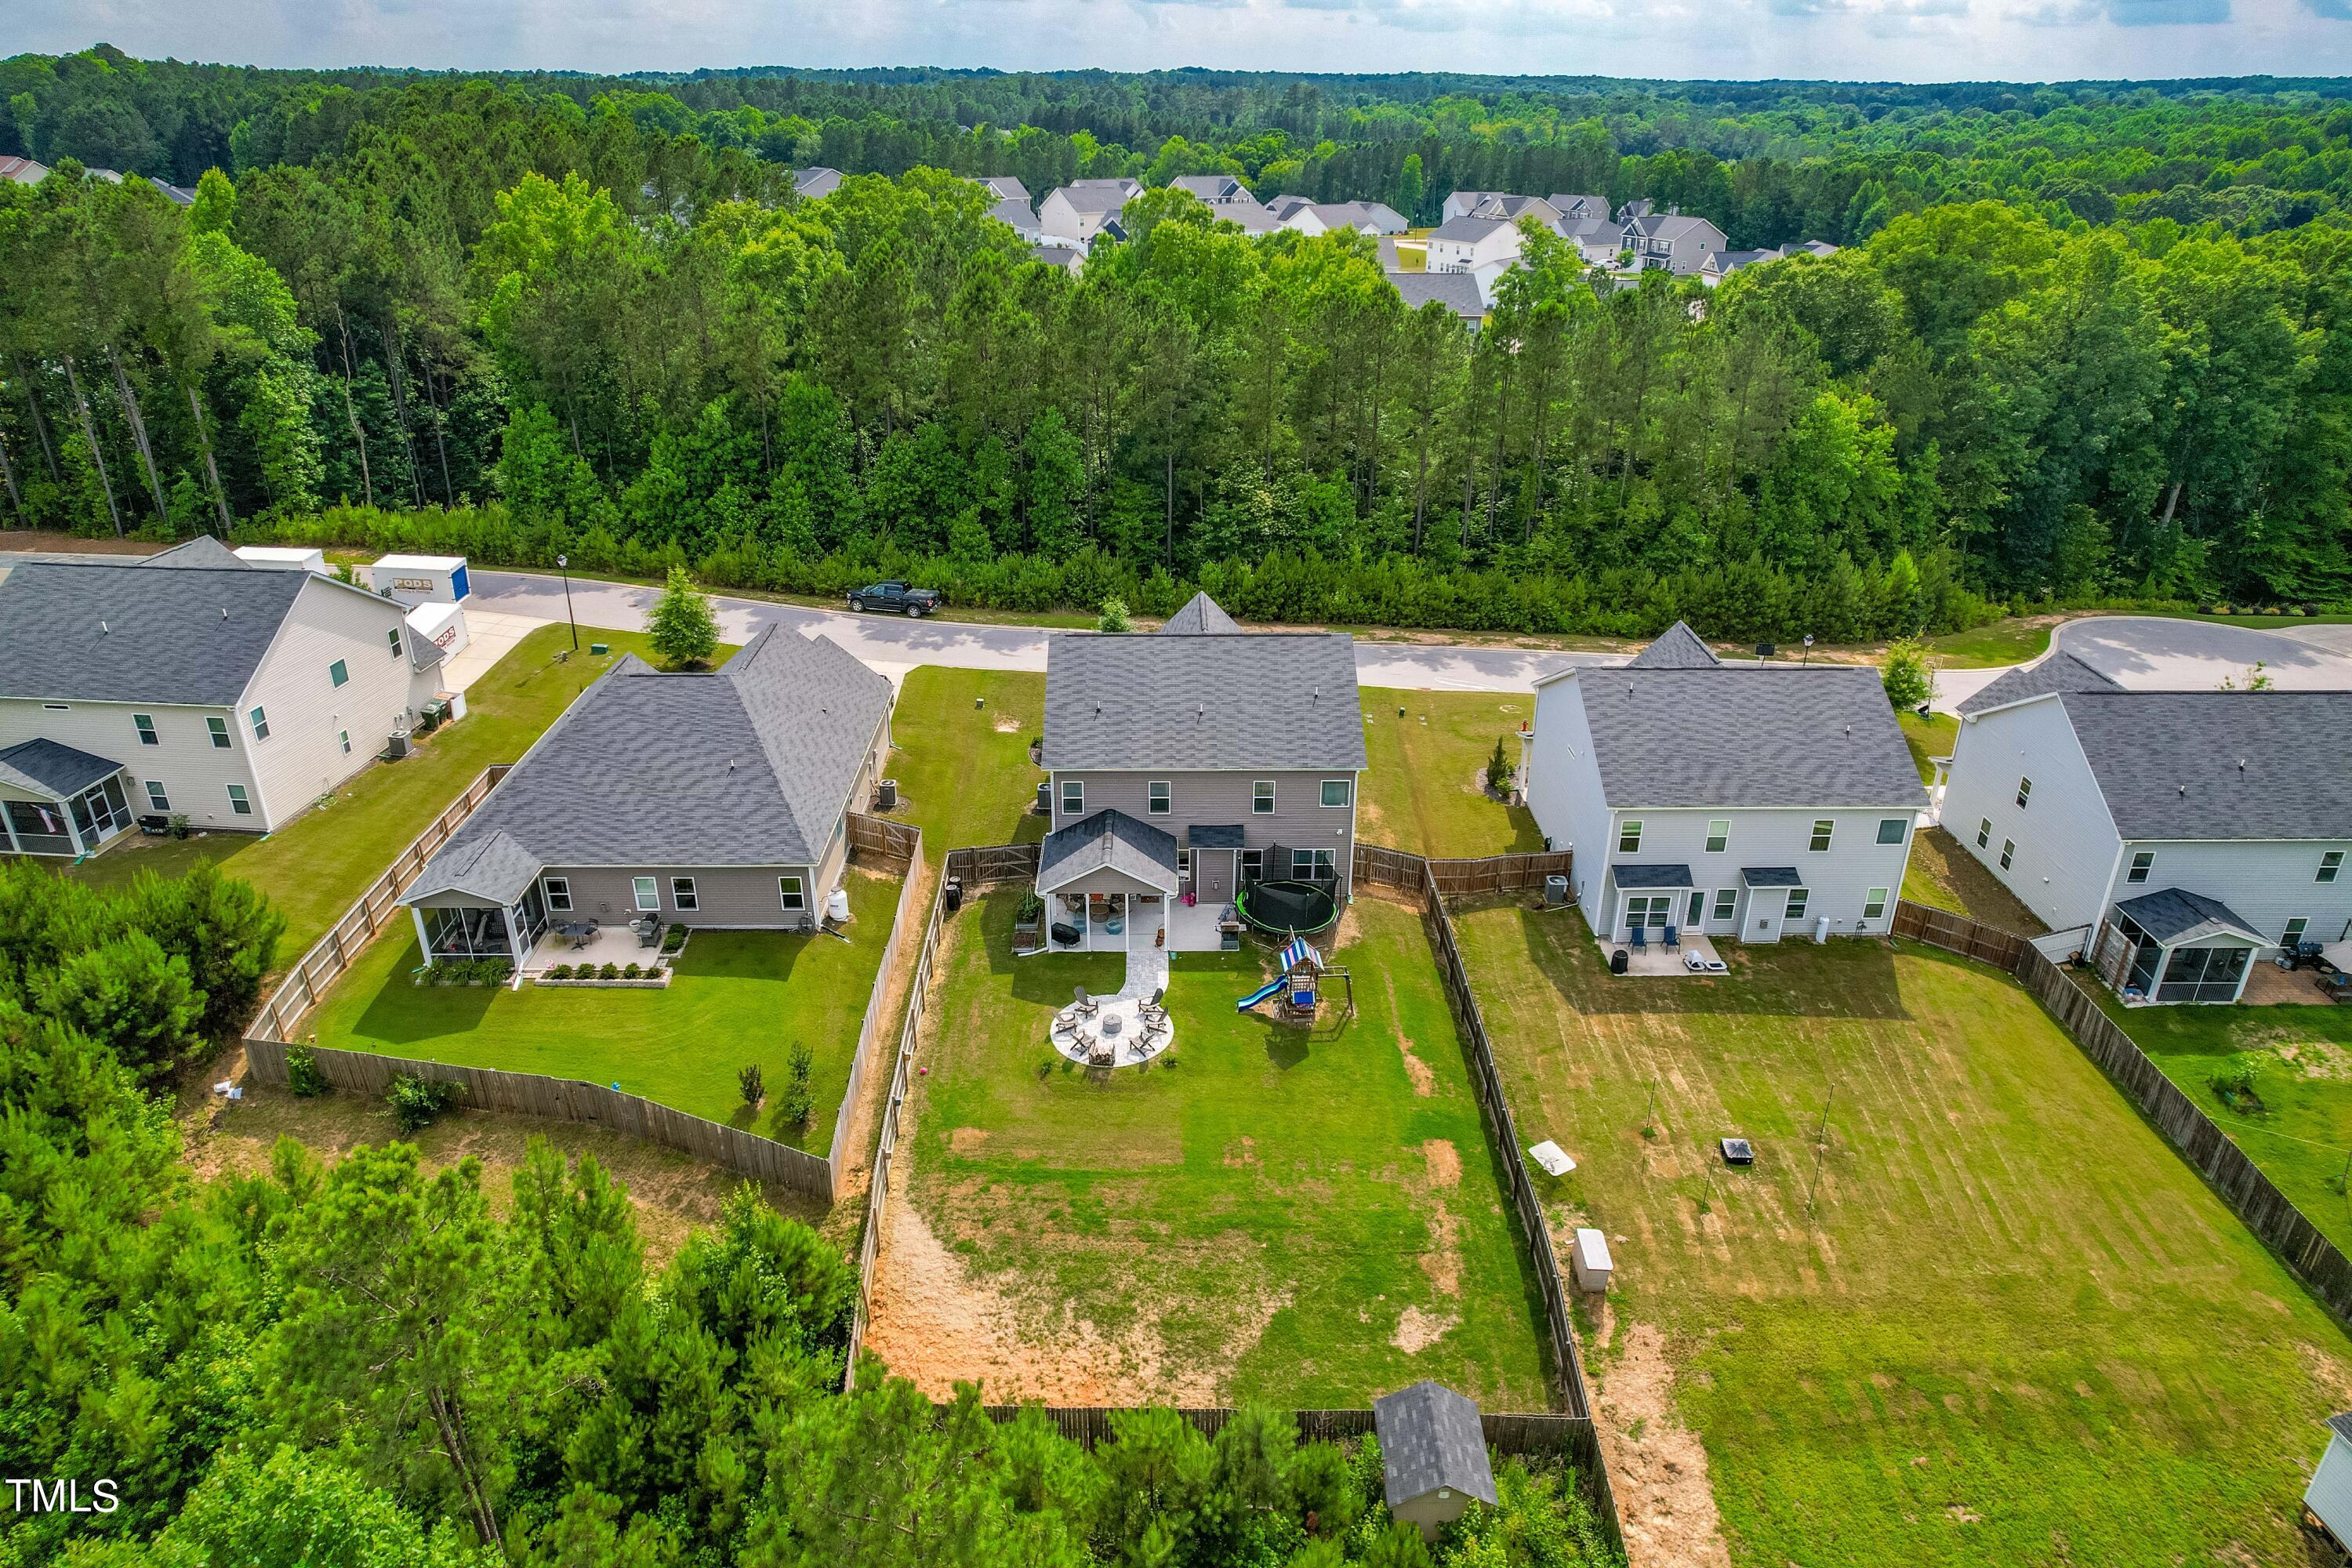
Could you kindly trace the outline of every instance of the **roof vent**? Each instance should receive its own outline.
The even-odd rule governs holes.
[[[2187,792],[2185,782],[2179,785],[2179,795],[2185,798]]]
[[[101,628],[101,635],[110,635],[108,623],[105,619],[101,619],[100,625]]]
[[[229,612],[225,605],[221,609],[221,616],[224,620],[229,619]]]
[[[2238,760],[2237,765],[2240,772],[2243,773],[2247,767],[2247,760],[2242,757]]]

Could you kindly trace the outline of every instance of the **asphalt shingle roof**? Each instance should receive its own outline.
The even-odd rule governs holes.
[[[1743,868],[1741,874],[1744,885],[1750,888],[1798,888],[1803,885],[1799,872],[1792,867],[1772,868]]]
[[[2061,691],[2124,691],[2124,686],[2070,653],[2062,652],[2034,663],[2009,670],[1958,704],[1958,712],[1967,715],[2035,697]]]
[[[1474,322],[1483,319],[1486,309],[1475,275],[1465,272],[1390,269],[1385,273],[1409,310],[1416,310],[1434,300],[1464,319]]]
[[[35,738],[0,751],[0,781],[61,797],[73,795],[121,771],[122,763],[45,738]]]
[[[1869,806],[1916,810],[1927,798],[1876,671],[1868,668],[1731,664],[1710,668],[1597,668],[1576,672],[1606,801],[1612,808]]]
[[[2352,691],[2189,692],[2067,691],[2053,699],[2063,706],[2116,826],[2126,839],[2352,839],[2352,766],[2347,766],[2347,737],[2352,737]]]
[[[1429,238],[1476,242],[1498,230],[1516,226],[1507,220],[1465,216],[1450,220],[1430,232]]]
[[[1391,1508],[1444,1488],[1464,1492],[1491,1505],[1497,1500],[1478,1409],[1471,1400],[1433,1381],[1424,1381],[1373,1401],[1375,1428],[1382,1457],[1386,1500]]]
[[[1195,770],[1280,769],[1362,770],[1366,760],[1352,638],[1343,633],[1202,633],[1173,637],[1062,633],[1050,637],[1041,761],[1049,771],[1129,770],[1150,767]]]
[[[2168,945],[2223,933],[2235,934],[2258,942],[2266,940],[2242,917],[2221,901],[2186,889],[2170,889],[2121,901],[2116,908],[2135,921],[2158,943]]]
[[[251,563],[242,559],[219,541],[208,535],[199,535],[144,559],[138,563],[149,567],[214,567],[226,569],[253,569]]]
[[[1187,843],[1190,847],[1197,849],[1238,849],[1244,846],[1244,830],[1240,825],[1224,825],[1204,826],[1195,825],[1187,828]]]
[[[1198,593],[1163,624],[1160,635],[1239,634],[1243,628],[1205,593]]]
[[[1678,620],[1631,660],[1626,668],[1684,669],[1704,669],[1719,668],[1723,661],[1684,622]]]
[[[1100,868],[1116,871],[1152,887],[1173,891],[1177,885],[1177,842],[1171,834],[1115,809],[1107,808],[1050,834],[1042,845],[1036,883],[1041,891],[1049,891]]]
[[[1622,889],[1687,889],[1694,885],[1690,869],[1686,864],[1619,864],[1612,867],[1618,886]]]
[[[715,673],[662,674],[629,654],[572,703],[429,864],[407,898],[457,889],[484,875],[480,864],[511,867],[521,861],[488,841],[501,836],[540,866],[755,866],[814,864],[832,837],[856,775],[890,703],[890,684],[834,643],[771,626]]]
[[[241,562],[229,568],[151,569],[144,565],[36,563],[0,572],[0,697],[58,700],[119,701],[220,707],[233,704],[242,693],[299,593],[313,577],[308,573],[252,570]]]

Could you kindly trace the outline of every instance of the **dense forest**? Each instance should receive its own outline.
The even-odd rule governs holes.
[[[1944,88],[1399,77],[740,71],[625,79],[290,72],[138,62],[106,49],[0,62],[1,143],[54,164],[46,182],[0,188],[0,452],[18,519],[85,532],[210,531],[453,548],[489,560],[649,574],[683,561],[717,583],[825,594],[884,570],[927,577],[960,601],[1029,608],[1122,596],[1149,612],[1207,584],[1246,615],[1408,625],[1642,633],[1679,614],[1717,635],[1860,639],[1961,626],[2048,598],[2318,605],[2352,596],[2352,83],[2286,80]],[[1068,177],[1234,171],[1264,194],[1382,197],[1426,220],[1454,186],[1646,196],[1714,217],[1738,246],[1822,237],[1847,248],[1748,268],[1712,292],[1658,276],[1614,289],[1538,234],[1480,331],[1433,307],[1408,312],[1360,236],[1245,237],[1179,193],[1152,189],[1078,275],[1036,264],[963,175],[1014,173],[1037,195]],[[817,162],[854,176],[824,201],[795,200],[789,170]],[[200,185],[185,208],[142,181],[84,177],[85,164]]]
[[[1615,1560],[1570,1471],[1542,1462],[1498,1466],[1498,1506],[1474,1510],[1431,1550],[1385,1510],[1378,1444],[1300,1443],[1290,1414],[1245,1410],[1210,1440],[1169,1409],[1122,1412],[1111,1442],[1086,1451],[1036,1415],[995,1426],[968,1391],[946,1412],[869,1360],[842,1392],[855,1266],[806,1226],[776,1214],[748,1186],[658,1268],[647,1261],[627,1194],[588,1157],[570,1162],[539,1140],[495,1198],[473,1159],[429,1170],[410,1143],[358,1148],[331,1164],[284,1141],[267,1172],[195,1180],[164,1098],[174,1071],[210,1058],[249,1013],[283,921],[263,899],[209,868],[105,895],[17,860],[0,866],[0,1453],[16,1490],[0,1525],[0,1564],[117,1568],[1602,1568]]]

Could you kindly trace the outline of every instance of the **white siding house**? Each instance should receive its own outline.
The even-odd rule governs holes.
[[[1875,673],[1862,668],[1724,664],[1680,622],[1627,666],[1573,668],[1539,680],[1523,783],[1529,806],[1550,847],[1572,850],[1572,894],[1594,931],[1607,941],[1670,926],[1714,937],[1772,942],[1785,935],[1881,934],[1890,931],[1923,791]]]
[[[2235,1001],[2252,961],[2289,942],[2338,942],[2352,934],[2352,771],[2344,764],[2352,692],[2135,692],[2093,671],[2058,667],[1995,696],[2014,698],[1964,711],[1944,791],[1943,823],[2007,888],[2054,930],[2082,929],[2103,973],[2132,1001]],[[2079,688],[2030,691],[2030,685]]]
[[[2330,1432],[2328,1443],[2304,1496],[2305,1510],[2326,1532],[2339,1551],[2352,1550],[2352,1414],[2336,1414],[2325,1422]]]

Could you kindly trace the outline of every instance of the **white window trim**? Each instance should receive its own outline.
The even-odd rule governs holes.
[[[546,877],[541,879],[542,900],[551,912],[572,913],[572,904],[568,877]]]
[[[1810,910],[1810,889],[1802,887],[1789,889],[1783,907],[1783,922],[1805,919]]]
[[[160,780],[145,780],[144,784],[149,804],[153,812],[169,813],[171,809],[168,793]]]
[[[1621,854],[1639,854],[1643,830],[1643,819],[1628,819],[1620,823],[1617,837],[1617,852]]]
[[[1177,850],[1177,870],[1180,877],[1189,877],[1192,870],[1192,852],[1189,847],[1180,847]]]
[[[2315,883],[2321,885],[2332,885],[2338,881],[2345,858],[2345,852],[2338,850],[2324,852],[2315,877]]]
[[[1085,788],[1083,779],[1066,779],[1060,782],[1059,803],[1062,815],[1078,816],[1085,816]],[[1070,804],[1074,793],[1076,800],[1076,805]]]
[[[243,784],[230,784],[226,786],[233,816],[253,816],[253,808],[249,792]]]
[[[1864,921],[1874,921],[1885,918],[1890,889],[1886,888],[1871,888],[1866,890],[1863,918]]]
[[[234,749],[232,728],[227,721],[218,716],[207,716],[206,724],[208,735],[215,749]]]
[[[348,756],[352,752],[352,744],[347,728],[339,728],[337,732],[341,753]]]
[[[2154,851],[2136,851],[2126,866],[2125,880],[2127,885],[2144,885],[2151,877],[2156,856]],[[2144,857],[2146,861],[2145,866],[2140,863]]]
[[[257,705],[248,710],[247,718],[256,743],[266,741],[271,731],[266,711],[266,705]]]
[[[1271,815],[1275,813],[1276,799],[1276,780],[1253,780],[1252,815]]]
[[[658,878],[651,876],[632,876],[634,909],[638,912],[658,912],[660,907]]]
[[[2309,918],[2299,916],[2289,920],[2283,929],[2282,947],[2290,947],[2306,939],[2309,929]]]
[[[1809,836],[1809,853],[1829,853],[1832,847],[1835,825],[1835,819],[1813,819]]]
[[[1730,922],[1737,920],[1737,889],[1727,888],[1716,889],[1710,901],[1708,918],[1711,921]]]
[[[396,626],[388,629],[388,637],[392,656],[396,658],[405,653],[400,628]]]
[[[805,884],[803,878],[779,876],[780,908],[787,911],[803,912],[807,909]]]
[[[671,903],[675,910],[692,912],[698,911],[698,893],[695,879],[674,877],[670,879]]]
[[[160,746],[160,735],[154,724],[152,716],[148,714],[133,714],[134,727],[140,745]]]
[[[331,662],[328,672],[331,689],[338,689],[342,685],[348,684],[350,678],[347,659],[339,658]],[[341,678],[337,679],[340,671]]]
[[[1352,779],[1329,779],[1320,781],[1319,805],[1325,809],[1350,809],[1353,805]],[[1328,798],[1329,792],[1336,784],[1343,792],[1345,798],[1336,802]]]
[[[2017,808],[2022,810],[2028,808],[2032,784],[2032,777],[2021,774],[2014,798]]]
[[[1896,847],[1904,843],[1909,835],[1911,824],[1907,818],[1880,818],[1877,828],[1878,837],[1878,847]],[[1884,830],[1890,824],[1896,826],[1899,831],[1892,840],[1885,837]]]
[[[1172,781],[1165,780],[1147,781],[1147,816],[1167,816],[1172,814]]]
[[[2005,871],[2012,868],[2016,846],[2013,838],[2005,838],[2000,858],[2000,869]]]
[[[1989,848],[1992,826],[1989,817],[1981,817],[1976,838],[1977,847],[1981,849]]]
[[[1707,832],[1704,848],[1705,853],[1714,854],[1727,852],[1731,825],[1730,819],[1710,819],[1707,823]],[[1717,831],[1719,826],[1722,832]]]

